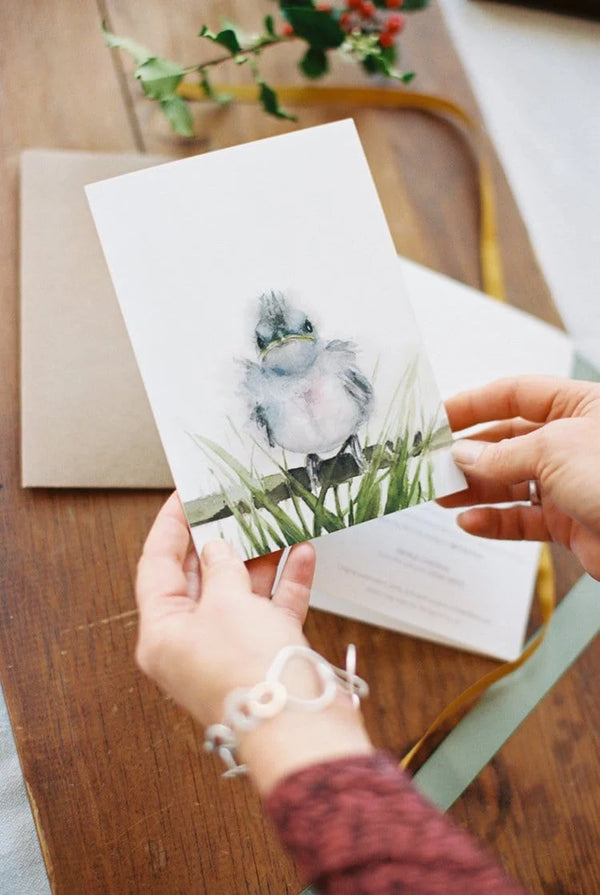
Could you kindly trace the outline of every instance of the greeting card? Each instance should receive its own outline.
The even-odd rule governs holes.
[[[400,278],[396,254],[354,124],[342,121],[150,168],[87,186],[86,190],[116,292],[171,469],[198,547],[211,538],[227,537],[249,557],[366,522],[463,488],[465,482],[450,457],[451,436],[439,392]]]

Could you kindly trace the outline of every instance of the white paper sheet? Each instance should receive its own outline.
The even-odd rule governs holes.
[[[461,489],[465,481],[450,457],[450,434],[440,397],[400,275],[389,231],[353,121],[341,121],[169,163],[90,185],[87,194],[117,294],[171,470],[200,550],[206,541],[224,535],[249,557]],[[334,467],[341,493],[328,485],[327,473]],[[328,460],[323,479],[317,474]]]
[[[536,543],[495,542],[466,535],[454,523],[456,513],[428,504],[366,524],[360,532],[346,531],[316,544],[318,560],[313,606],[404,632],[505,659],[515,659],[521,649],[531,601],[539,551]],[[571,371],[572,344],[565,334],[520,311],[501,304],[472,289],[401,258],[400,265],[435,374],[445,397],[463,389],[479,386],[498,377],[533,373],[566,376]]]

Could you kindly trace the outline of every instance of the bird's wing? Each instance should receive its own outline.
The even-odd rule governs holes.
[[[262,394],[263,388],[263,371],[260,365],[250,360],[241,360],[241,364],[244,370],[243,386],[248,396],[256,400]]]
[[[244,361],[245,374],[243,383],[245,394],[249,404],[250,410],[250,418],[258,427],[266,437],[270,446],[274,447],[275,443],[264,404],[264,372],[261,366],[249,360]]]
[[[275,447],[275,442],[271,428],[269,424],[268,416],[264,407],[260,404],[256,404],[253,409],[251,414],[251,418],[263,432],[267,439],[270,447]]]
[[[340,373],[342,380],[345,389],[356,402],[365,416],[368,413],[371,407],[373,399],[373,389],[371,383],[363,373],[355,367],[348,367]]]
[[[369,412],[373,399],[373,389],[369,380],[357,366],[357,356],[356,347],[352,341],[333,340],[325,346],[325,354],[334,364],[346,390],[356,402],[365,416]]]
[[[324,350],[329,358],[338,362],[340,367],[354,364],[356,361],[356,347],[352,341],[332,340],[325,345]]]

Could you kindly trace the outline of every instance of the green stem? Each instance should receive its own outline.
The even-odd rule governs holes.
[[[237,56],[255,55],[258,52],[267,47],[282,43],[287,43],[298,39],[296,35],[280,36],[274,38],[260,41],[250,47],[241,49]],[[202,63],[184,66],[184,70],[186,74],[195,72],[199,72],[208,67],[218,65],[224,62],[236,59],[231,53],[227,53],[220,56]]]

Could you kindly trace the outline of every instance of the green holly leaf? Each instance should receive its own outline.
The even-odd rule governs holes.
[[[302,71],[308,78],[318,78],[324,75],[328,70],[329,66],[326,51],[316,46],[310,46],[303,57],[299,64]]]
[[[395,65],[397,61],[397,54],[396,47],[392,45],[389,47],[381,48],[379,52],[379,62],[383,73],[389,76],[394,76],[398,74],[395,68]]]
[[[397,61],[397,52],[394,46],[384,48],[377,44],[365,57],[362,61],[363,68],[370,74],[381,74],[399,80],[403,80],[403,75],[396,69],[395,65]]]
[[[289,113],[280,107],[277,95],[274,90],[267,85],[264,81],[260,80],[258,82],[260,88],[259,95],[259,99],[265,112],[275,117],[293,121],[297,121],[297,117]]]
[[[417,11],[426,8],[429,4],[431,0],[404,0],[400,12],[408,12]]]
[[[133,75],[140,81],[145,94],[152,99],[160,101],[168,99],[174,95],[177,87],[185,75],[185,71],[180,65],[158,57],[149,59],[137,68]]]
[[[337,21],[326,11],[294,5],[283,8],[283,14],[294,30],[295,34],[305,40],[313,47],[321,49],[329,49],[339,47],[346,38],[346,34]]]
[[[198,36],[203,37],[223,46],[234,56],[238,55],[242,50],[235,31],[231,28],[226,28],[216,33],[212,32],[205,26],[203,26]]]
[[[128,38],[121,38],[109,32],[103,25],[103,31],[106,43],[111,48],[121,49],[130,54],[138,66],[133,74],[136,79],[140,80],[143,91],[151,99],[161,101],[169,98],[174,95],[177,87],[185,75],[185,70],[178,64],[154,55],[151,51]]]
[[[291,7],[298,7],[314,9],[314,4],[313,0],[280,0],[279,7],[283,11]]]
[[[200,69],[200,84],[206,96],[222,105],[225,105],[231,102],[234,98],[232,94],[222,93],[215,91],[210,81],[208,73],[206,69]]]
[[[174,132],[185,137],[190,137],[194,136],[193,120],[188,104],[183,98],[175,94],[160,101],[160,105],[162,110],[166,116]]]
[[[235,32],[233,29],[224,29],[217,34],[216,41],[225,47],[234,56],[240,53],[242,49]]]
[[[272,15],[267,15],[264,19],[264,26],[266,35],[270,38],[273,39],[277,38],[277,35],[275,29],[274,19]]]
[[[102,29],[106,44],[110,49],[115,48],[122,49],[132,56],[137,65],[140,65],[155,57],[150,50],[129,38],[122,38],[108,31],[103,22]]]

